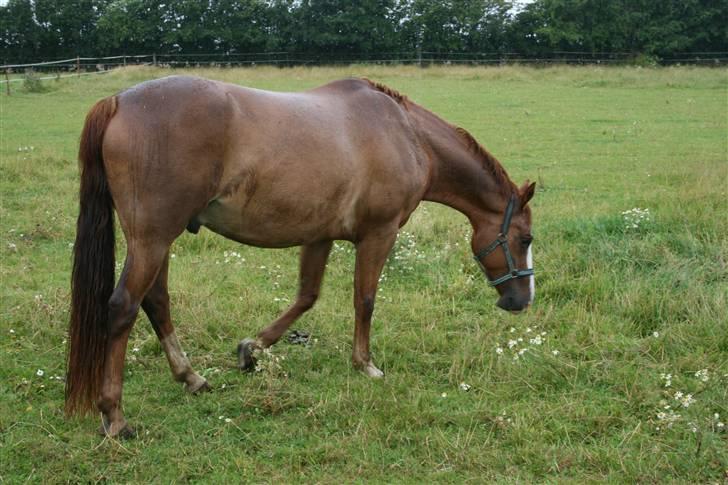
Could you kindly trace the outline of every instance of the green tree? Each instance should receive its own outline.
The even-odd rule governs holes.
[[[107,2],[102,0],[79,0],[71,2],[63,0],[34,0],[34,18],[40,29],[39,49],[41,54],[44,58],[80,56],[89,56],[96,54],[96,23]]]
[[[268,5],[259,0],[215,0],[210,2],[210,21],[207,26],[212,34],[213,50],[229,53],[238,53],[272,51],[279,50],[285,36],[280,30],[281,24],[276,22],[280,8],[284,8],[285,16],[289,16],[289,11],[279,2],[272,2]]]
[[[405,45],[411,50],[442,52],[490,52],[503,50],[509,11],[512,6],[511,1],[499,0],[404,0],[399,3],[398,9],[401,20],[399,30]]]
[[[294,17],[296,28],[291,39],[296,50],[324,55],[335,53],[341,55],[373,55],[379,52],[388,52],[396,47],[395,30],[391,15],[394,9],[394,0],[303,0],[299,6],[291,11]]]
[[[108,54],[146,54],[165,51],[169,48],[164,42],[163,18],[164,10],[157,1],[147,0],[117,0],[110,3],[103,12],[98,21],[97,27],[99,51]]]
[[[655,56],[668,56],[679,52],[727,50],[728,46],[725,20],[728,16],[728,3],[723,0],[664,0],[657,2],[650,0],[537,0],[525,8],[510,26],[510,43],[519,51],[533,56],[556,50],[597,53],[606,52],[622,52]]]
[[[39,54],[41,31],[39,26],[34,20],[33,6],[31,0],[10,0],[7,5],[0,7],[0,42],[1,56],[5,63],[21,63],[29,59],[37,58]]]

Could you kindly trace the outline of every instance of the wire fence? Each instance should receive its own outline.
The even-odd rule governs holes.
[[[238,67],[262,65],[270,65],[282,67],[332,65],[369,64],[417,65],[425,67],[431,65],[505,65],[516,64],[539,65],[567,64],[572,65],[609,65],[632,64],[663,65],[688,64],[693,65],[723,66],[728,64],[728,52],[701,52],[679,53],[657,59],[626,52],[597,52],[551,51],[538,55],[525,56],[518,53],[488,52],[457,53],[453,52],[385,52],[373,54],[339,53],[311,54],[277,51],[252,53],[213,53],[120,55],[101,57],[79,57],[30,63],[0,65],[0,70],[4,75],[4,79],[0,79],[0,85],[25,81],[24,77],[17,75],[30,72],[44,74],[34,79],[43,80],[106,73],[118,67],[136,65],[149,65],[174,68],[215,67]]]

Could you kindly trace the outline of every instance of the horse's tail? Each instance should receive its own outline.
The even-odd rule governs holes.
[[[84,414],[92,409],[100,393],[103,375],[107,337],[108,303],[114,287],[115,245],[113,204],[103,163],[102,144],[105,131],[117,108],[116,96],[98,101],[87,115],[80,140],[79,157],[81,175],[80,180],[80,207],[73,258],[72,281],[72,295],[68,341],[65,393],[65,409],[67,416],[75,413]]]

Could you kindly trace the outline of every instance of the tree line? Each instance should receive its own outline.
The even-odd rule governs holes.
[[[237,54],[285,51],[292,54],[316,56],[321,59],[371,59],[380,53],[417,52],[460,54],[485,52],[503,55],[514,53],[527,58],[544,57],[556,51],[575,51],[594,54],[615,53],[659,59],[682,53],[728,52],[728,0],[536,0],[531,3],[505,0],[129,0],[9,0],[0,10],[0,54],[3,63],[23,62],[80,56],[93,57],[123,54]]]

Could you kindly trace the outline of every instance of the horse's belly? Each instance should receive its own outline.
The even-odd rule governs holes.
[[[260,247],[287,247],[307,244],[326,239],[349,239],[349,234],[345,221],[338,212],[326,209],[325,204],[297,204],[297,198],[285,201],[260,203],[253,200],[243,201],[232,199],[219,199],[212,202],[198,217],[200,223],[214,232],[242,243]]]

